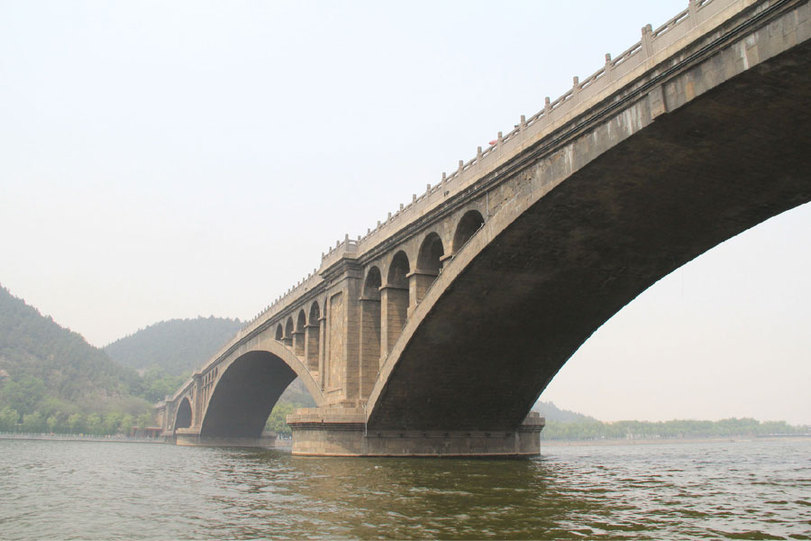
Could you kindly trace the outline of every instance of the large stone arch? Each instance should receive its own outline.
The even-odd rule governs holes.
[[[259,438],[269,414],[283,392],[296,377],[300,378],[318,406],[324,405],[324,398],[318,385],[304,365],[291,351],[274,340],[267,339],[254,347],[247,346],[239,351],[223,368],[205,408],[200,431],[201,441],[222,439]]]
[[[808,45],[803,50],[764,69],[755,68],[651,122],[650,102],[643,102],[595,127],[591,136],[568,141],[546,157],[510,173],[524,176],[524,189],[492,216],[460,251],[454,242],[455,256],[414,311],[390,353],[368,400],[367,430],[503,430],[517,427],[554,375],[595,330],[653,283],[721,242],[773,216],[811,200],[809,110],[797,108],[800,89],[807,88],[808,73],[793,66],[801,56],[808,65]]]
[[[188,428],[192,425],[193,417],[191,403],[188,396],[184,396],[179,404],[175,415],[174,430]]]

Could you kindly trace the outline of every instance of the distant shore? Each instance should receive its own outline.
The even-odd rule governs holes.
[[[137,443],[146,443],[159,444],[166,443],[161,439],[132,437],[121,435],[101,436],[97,435],[42,433],[10,433],[0,432],[0,440],[36,440],[59,441],[75,441],[98,442]]]
[[[626,439],[575,440],[541,440],[541,448],[548,447],[598,446],[644,445],[669,444],[712,443],[766,441],[805,440],[811,441],[811,434],[807,435],[765,436],[751,436],[711,437],[703,438],[699,437],[681,438]]]

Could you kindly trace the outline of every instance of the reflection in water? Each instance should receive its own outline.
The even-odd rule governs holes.
[[[282,452],[235,449],[180,448],[160,445],[0,440],[0,537],[4,539],[57,538],[123,539],[142,538],[275,538],[530,538],[683,539],[706,538],[811,538],[811,524],[807,518],[811,502],[811,441],[794,441],[565,447],[545,448],[543,459],[531,460],[394,459],[333,459],[295,458]]]
[[[300,485],[302,494],[315,505],[325,505],[330,509],[325,515],[338,510],[342,515],[346,535],[353,537],[435,538],[516,537],[534,537],[553,530],[571,511],[589,506],[596,510],[602,502],[584,503],[567,494],[556,491],[546,462],[523,460],[390,459],[372,461],[341,459],[333,461],[311,460],[298,465],[306,481]]]

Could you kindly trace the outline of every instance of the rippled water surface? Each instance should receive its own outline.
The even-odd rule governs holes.
[[[0,539],[80,539],[367,538],[696,539],[811,539],[811,440],[599,446],[543,447],[543,456],[535,460],[372,459],[330,459],[296,458],[279,451],[191,448],[147,444],[0,440]]]

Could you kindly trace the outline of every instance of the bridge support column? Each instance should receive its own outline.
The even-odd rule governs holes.
[[[304,356],[306,359],[308,370],[317,374],[319,370],[319,356],[320,334],[320,325],[317,323],[314,324],[310,323],[305,328],[305,351]]]
[[[293,339],[292,341],[294,353],[302,359],[305,355],[305,329],[294,331],[292,335]]]
[[[325,304],[321,317],[318,319],[319,331],[318,366],[318,376],[316,379],[322,391],[325,389],[325,361],[328,336],[326,330],[326,312],[327,308]]]
[[[409,290],[410,296],[414,301],[413,305],[409,306],[408,311],[409,316],[424,297],[427,291],[436,279],[439,274],[418,270],[417,270],[407,275],[409,282]]]
[[[360,377],[359,386],[361,400],[367,399],[377,378],[381,356],[381,302],[379,298],[363,298],[359,299],[361,309],[360,314]]]
[[[545,420],[533,411],[516,430],[488,431],[419,431],[415,430],[399,431],[368,431],[365,422],[365,413],[362,409],[314,408],[298,410],[286,419],[293,432],[293,455],[304,456],[332,456],[355,457],[387,456],[436,457],[509,457],[536,456],[540,454],[540,434]]]
[[[380,288],[381,296],[381,358],[385,358],[391,350],[394,344],[399,337],[405,324],[407,317],[409,302],[409,292],[408,288],[404,288],[391,286],[384,286]]]

